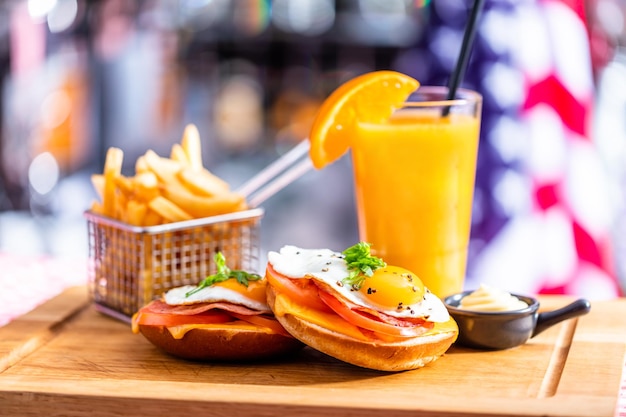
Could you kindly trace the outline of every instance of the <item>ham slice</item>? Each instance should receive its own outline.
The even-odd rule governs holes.
[[[251,316],[252,315],[261,315],[263,312],[240,305],[224,302],[201,303],[186,305],[170,305],[160,300],[156,300],[142,308],[142,311],[151,313],[162,314],[189,315],[196,315],[214,309],[218,309],[232,313]]]

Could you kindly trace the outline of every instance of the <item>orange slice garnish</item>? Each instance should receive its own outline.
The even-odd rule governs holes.
[[[411,77],[395,71],[375,71],[358,76],[346,82],[337,88],[322,104],[313,123],[309,137],[310,143],[309,155],[315,168],[320,169],[335,161],[348,151],[353,130],[357,122],[382,122],[388,119],[396,108],[400,108],[409,95],[419,87],[419,82]]]

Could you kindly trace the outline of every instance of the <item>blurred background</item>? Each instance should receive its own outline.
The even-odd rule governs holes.
[[[445,84],[456,60],[471,1],[465,0],[6,0],[0,2],[0,254],[41,255],[81,259],[87,256],[87,231],[83,213],[95,198],[89,175],[102,172],[106,149],[113,145],[125,150],[125,171],[133,173],[135,159],[149,148],[166,157],[172,144],[180,141],[185,124],[196,123],[202,139],[204,166],[236,187],[305,138],[317,107],[336,86],[353,76],[377,69],[394,69],[416,77],[423,84]],[[579,294],[599,298],[621,295],[626,285],[626,163],[626,55],[625,0],[486,0],[464,86],[477,90],[485,97],[467,286],[490,283],[516,291]],[[262,223],[262,253],[289,244],[342,250],[358,241],[349,156],[322,170],[307,173],[265,203],[266,214]]]

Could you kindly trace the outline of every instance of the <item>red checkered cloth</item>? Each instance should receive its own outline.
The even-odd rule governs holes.
[[[44,302],[60,293],[65,289],[72,286],[86,284],[87,276],[87,264],[85,259],[66,259],[48,256],[31,256],[0,253],[0,326],[4,325],[16,317],[25,314]]]

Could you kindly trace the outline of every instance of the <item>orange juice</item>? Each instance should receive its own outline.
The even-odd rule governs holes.
[[[390,120],[380,124],[360,123],[351,143],[360,239],[373,245],[371,251],[391,265],[401,266],[414,272],[434,294],[443,297],[462,290],[465,276],[480,125],[481,98],[478,94],[464,90],[458,93],[465,100],[457,100],[448,116],[442,117],[442,103],[423,104],[419,107],[406,108],[394,114]],[[439,98],[428,93],[428,99],[444,100],[445,94]],[[422,87],[417,91],[427,93],[430,87]]]

